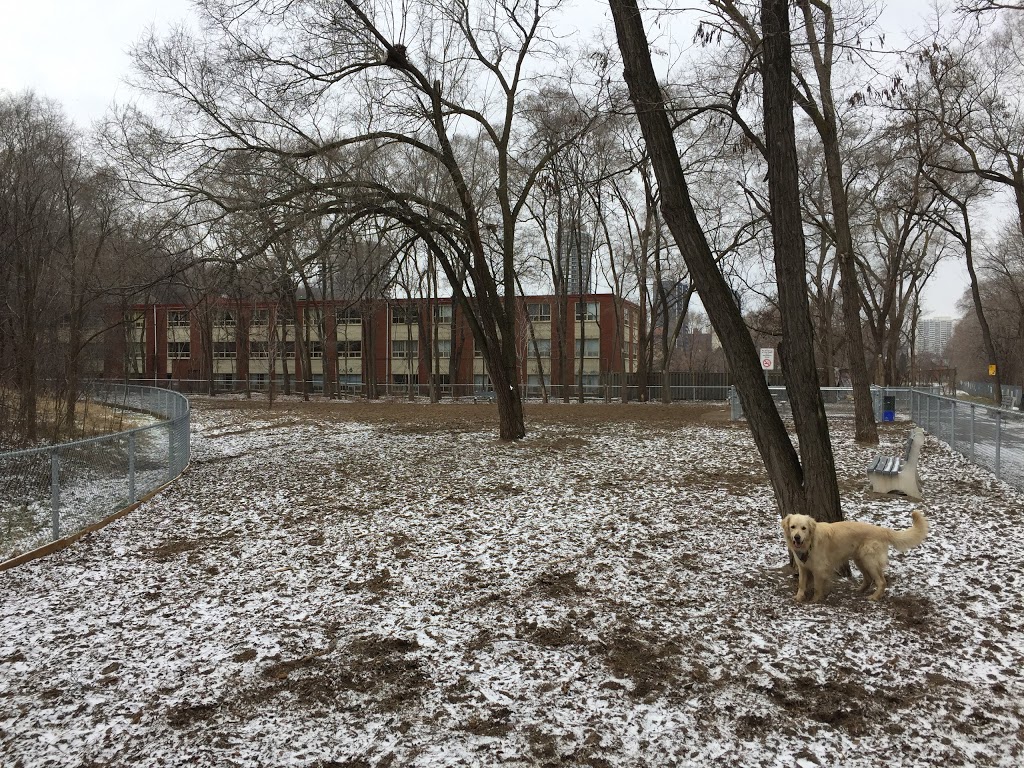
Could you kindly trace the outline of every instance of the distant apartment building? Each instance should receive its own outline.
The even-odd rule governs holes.
[[[317,392],[327,388],[359,392],[369,383],[391,387],[423,386],[432,379],[440,388],[462,392],[489,388],[490,382],[482,352],[476,348],[468,321],[450,298],[426,300],[300,301],[290,307],[268,302],[211,301],[199,308],[173,304],[135,305],[126,318],[122,376],[139,379],[212,381],[222,389],[266,389],[272,376],[278,385],[309,381]],[[603,294],[568,297],[568,320],[563,332],[554,324],[556,296],[531,296],[518,299],[517,336],[520,384],[535,390],[545,386],[599,387],[609,375],[636,371],[639,311],[635,304]]]
[[[592,275],[594,242],[593,237],[579,226],[564,225],[563,230],[565,241],[563,245],[563,253],[561,269],[565,279],[565,292],[571,295],[577,295],[589,292],[592,281]]]
[[[916,346],[918,353],[926,353],[941,357],[945,355],[946,348],[952,336],[954,320],[949,317],[935,317],[918,321]]]
[[[670,333],[675,327],[683,310],[685,300],[688,289],[688,283],[684,280],[669,280],[661,280],[660,290],[664,295],[666,300],[665,311],[665,326]],[[680,332],[675,341],[675,348],[680,349],[684,348],[686,338],[690,333],[690,329],[681,326]]]

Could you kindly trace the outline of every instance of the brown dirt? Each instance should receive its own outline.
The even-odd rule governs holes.
[[[364,400],[335,400],[320,398],[304,401],[296,399],[276,400],[270,410],[265,399],[206,398],[203,407],[248,411],[266,416],[272,414],[278,417],[299,416],[337,422],[352,422],[400,425],[408,432],[458,431],[496,428],[497,414],[493,403],[447,402],[436,404],[391,400],[368,402]],[[669,429],[689,425],[714,424],[719,427],[728,427],[730,422],[727,404],[701,403],[637,403],[623,404],[618,402],[558,403],[531,403],[524,405],[528,430],[530,424],[564,424],[573,426],[622,422]],[[737,422],[737,428],[745,427],[742,422]]]

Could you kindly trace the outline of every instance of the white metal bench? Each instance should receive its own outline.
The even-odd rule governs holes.
[[[873,491],[882,494],[895,493],[902,494],[915,499],[921,499],[923,494],[917,467],[920,451],[924,441],[924,430],[916,426],[910,432],[902,456],[877,455],[867,467],[867,475]]]

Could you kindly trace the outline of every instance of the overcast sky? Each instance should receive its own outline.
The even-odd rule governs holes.
[[[66,114],[83,128],[101,118],[112,101],[130,101],[132,94],[123,81],[129,70],[128,51],[146,28],[153,25],[160,31],[188,16],[190,3],[183,0],[0,0],[0,89],[14,92],[31,89],[62,104]],[[960,265],[948,264],[933,278],[926,299],[926,314],[951,315],[967,281],[966,272]],[[886,18],[886,27],[892,35],[916,26],[927,12],[932,0],[890,0]],[[605,3],[581,0],[579,26],[588,28],[594,16],[606,16]]]

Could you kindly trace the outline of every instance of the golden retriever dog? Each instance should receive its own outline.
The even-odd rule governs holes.
[[[794,557],[799,576],[796,600],[801,602],[806,599],[810,580],[813,584],[814,602],[821,602],[830,591],[832,577],[836,569],[852,559],[861,573],[864,580],[859,591],[866,592],[874,585],[874,591],[868,598],[873,601],[879,600],[886,586],[885,572],[888,564],[888,552],[890,545],[903,552],[924,542],[928,532],[928,522],[920,510],[912,512],[912,527],[900,531],[863,522],[845,521],[834,523],[818,522],[808,515],[789,514],[781,521],[787,544]]]

